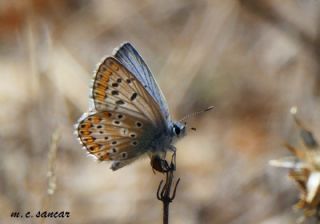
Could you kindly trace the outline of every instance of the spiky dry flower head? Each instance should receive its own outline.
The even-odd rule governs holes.
[[[293,107],[290,111],[300,131],[300,135],[302,139],[303,145],[301,148],[297,148],[286,143],[285,147],[294,155],[276,160],[271,160],[270,165],[278,167],[289,168],[289,172],[288,176],[296,182],[299,187],[300,191],[300,196],[299,201],[293,206],[297,209],[302,209],[305,216],[318,216],[317,212],[320,207],[320,149],[318,144],[311,131],[307,129],[303,123],[297,117],[297,108]]]

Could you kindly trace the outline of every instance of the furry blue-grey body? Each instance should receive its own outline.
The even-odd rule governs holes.
[[[159,135],[154,136],[153,140],[151,141],[150,148],[151,153],[158,154],[161,158],[164,157],[167,151],[175,151],[175,149],[174,145],[178,139],[184,136],[185,136],[185,124],[183,124],[179,122],[170,122],[171,124],[165,132],[160,132]]]

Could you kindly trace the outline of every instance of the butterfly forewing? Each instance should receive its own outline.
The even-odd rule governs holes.
[[[92,96],[95,108],[98,111],[116,111],[123,112],[142,119],[147,119],[157,127],[160,128],[165,128],[165,122],[158,105],[142,85],[140,81],[120,63],[115,59],[109,56],[99,67],[93,83]]]
[[[119,60],[130,72],[134,74],[137,78],[143,85],[156,102],[160,105],[160,109],[163,115],[167,122],[170,122],[170,118],[169,111],[166,101],[159,87],[150,70],[146,64],[143,59],[135,49],[130,43],[125,43],[119,47],[114,54],[115,58]]]

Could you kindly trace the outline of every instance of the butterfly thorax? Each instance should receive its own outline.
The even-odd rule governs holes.
[[[165,152],[169,149],[171,144],[172,144],[173,140],[173,136],[171,136],[170,132],[166,132],[164,133],[159,133],[158,135],[154,136],[153,140],[151,141],[150,150],[155,153],[161,153]]]
[[[151,143],[151,149],[153,153],[158,153],[162,154],[169,150],[174,150],[174,146],[172,145],[177,142],[176,141],[180,139],[186,135],[185,126],[186,125],[179,122],[170,122],[170,124],[166,132],[159,132],[159,134],[155,136]]]

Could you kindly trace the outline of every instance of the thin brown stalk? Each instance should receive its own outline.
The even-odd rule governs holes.
[[[166,176],[165,181],[163,186],[163,180],[161,180],[157,190],[157,199],[163,202],[163,224],[168,224],[169,222],[169,207],[170,203],[174,200],[176,193],[177,187],[180,181],[179,177],[178,179],[174,185],[172,195],[171,193],[171,189],[173,185],[174,173],[176,167],[175,160],[175,154],[174,154],[171,161],[170,166],[165,160],[166,168],[164,172]]]

